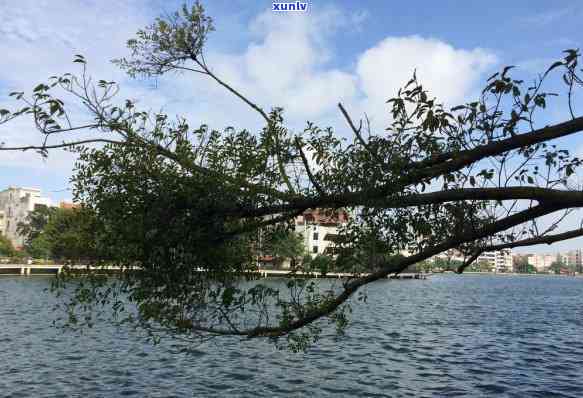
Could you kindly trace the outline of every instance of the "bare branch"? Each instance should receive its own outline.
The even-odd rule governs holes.
[[[0,151],[18,151],[39,150],[44,151],[50,149],[67,148],[87,144],[100,143],[120,145],[127,145],[127,142],[110,140],[108,139],[89,139],[87,140],[82,140],[70,142],[64,142],[60,144],[48,145],[44,145],[34,146],[34,145],[15,147],[8,147],[0,146]]]
[[[295,140],[296,146],[300,154],[304,167],[309,179],[312,183],[320,195],[325,195],[325,191],[323,190],[321,186],[316,179],[312,172],[307,159],[303,151],[301,142],[300,141],[298,137],[296,137]]]
[[[375,151],[373,151],[363,138],[360,132],[362,127],[362,123],[358,129],[357,129],[349,115],[341,103],[338,103],[338,107],[339,107],[348,124],[360,143],[375,160],[380,167],[382,168],[386,167],[384,162]]]

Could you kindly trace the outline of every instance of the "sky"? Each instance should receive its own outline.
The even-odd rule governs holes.
[[[300,131],[308,120],[335,127],[341,135],[346,129],[336,104],[341,101],[353,115],[369,114],[374,126],[384,127],[388,121],[385,102],[409,79],[415,69],[422,83],[445,104],[456,105],[475,98],[487,77],[505,65],[518,65],[525,75],[541,72],[561,55],[561,50],[583,46],[579,22],[583,16],[583,1],[493,1],[485,2],[438,1],[311,1],[307,13],[272,13],[270,1],[214,0],[202,3],[215,21],[216,31],[212,33],[206,48],[208,62],[215,72],[264,107],[284,106],[288,125]],[[194,125],[205,123],[218,129],[230,126],[254,130],[261,126],[261,120],[234,97],[204,78],[190,75],[163,77],[155,81],[143,79],[131,80],[110,63],[111,59],[128,55],[125,43],[137,30],[152,22],[154,17],[176,11],[182,2],[154,0],[1,0],[0,8],[0,108],[13,108],[15,104],[7,95],[12,91],[28,91],[51,76],[79,70],[72,61],[74,54],[83,54],[88,61],[89,73],[97,79],[114,80],[121,84],[120,99],[137,99],[141,108],[185,116]],[[13,185],[39,188],[55,202],[71,199],[69,181],[75,159],[71,153],[54,152],[45,161],[32,152],[0,152],[0,189]],[[22,119],[0,127],[0,141],[12,145],[39,144],[39,137],[30,120]],[[541,252],[583,247],[583,240],[575,240],[547,247],[535,247],[526,251]],[[548,111],[548,122],[563,120],[567,117],[564,104],[552,104]],[[575,137],[565,142],[570,150],[583,154],[583,139]],[[574,225],[580,220],[573,218],[567,222]]]

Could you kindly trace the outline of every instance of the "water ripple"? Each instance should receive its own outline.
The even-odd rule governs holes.
[[[186,347],[166,339],[158,347],[147,344],[132,330],[101,326],[82,335],[62,334],[51,327],[50,298],[44,290],[49,282],[47,278],[0,277],[0,396],[5,397],[226,397],[302,397],[307,396],[430,397],[485,396],[529,397],[581,397],[583,391],[583,278],[453,276],[439,275],[424,281],[384,281],[368,286],[368,306],[354,302],[354,319],[344,338],[326,337],[307,353],[293,354],[276,350],[269,342],[258,340],[251,343],[233,338],[215,340],[198,347]]]

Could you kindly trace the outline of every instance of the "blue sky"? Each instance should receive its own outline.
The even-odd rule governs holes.
[[[291,126],[300,129],[307,119],[345,130],[335,105],[340,100],[356,115],[367,112],[378,127],[386,120],[383,103],[418,67],[420,79],[442,100],[452,105],[472,99],[487,76],[505,64],[522,65],[524,74],[542,71],[567,48],[581,47],[583,38],[579,27],[583,14],[583,3],[579,1],[492,1],[488,2],[430,1],[312,1],[307,13],[299,15],[272,14],[270,1],[214,0],[203,3],[215,20],[216,28],[208,44],[208,56],[215,71],[267,108],[276,105],[284,105]],[[13,90],[28,90],[49,76],[75,70],[71,61],[73,54],[82,53],[88,58],[90,73],[97,78],[112,79],[122,83],[120,98],[138,98],[143,108],[185,115],[194,123],[208,123],[217,128],[228,126],[257,128],[260,121],[233,98],[198,76],[185,76],[157,81],[130,81],[107,61],[126,54],[124,42],[138,29],[151,22],[155,16],[175,10],[182,2],[125,0],[3,0],[0,5],[0,108],[13,107],[6,94]],[[68,183],[74,158],[70,154],[54,153],[45,162],[33,153],[0,153],[0,190],[8,185],[39,187],[55,201],[71,198]],[[0,127],[0,141],[17,144],[38,143],[38,137],[27,120]],[[548,122],[565,118],[564,107],[557,103],[549,111]],[[571,150],[583,153],[583,140],[576,138],[567,141]]]

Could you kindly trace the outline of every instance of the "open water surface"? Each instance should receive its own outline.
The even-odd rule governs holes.
[[[382,281],[368,286],[368,304],[355,303],[352,323],[343,339],[325,338],[305,353],[297,354],[277,350],[269,341],[220,338],[188,350],[171,339],[154,346],[140,339],[135,331],[101,325],[81,335],[52,329],[51,295],[44,291],[50,281],[47,277],[0,277],[0,397],[114,397],[125,396],[148,397],[321,397],[442,397],[465,396],[553,397],[583,397],[583,278],[543,276],[438,276],[422,281]]]

